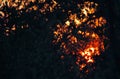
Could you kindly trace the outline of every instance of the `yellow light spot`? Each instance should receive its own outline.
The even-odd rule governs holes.
[[[81,34],[82,34],[82,31],[80,30],[76,33]]]
[[[88,59],[87,63],[88,62],[89,63],[93,63],[95,61],[92,59]]]
[[[0,16],[2,19],[5,15],[4,12],[0,11]]]
[[[9,32],[8,28],[6,31],[7,32]]]
[[[68,26],[70,26],[70,21],[66,21],[65,24]]]
[[[96,35],[94,32],[92,35],[93,38],[97,36]]]
[[[77,19],[76,17],[74,21],[77,26],[79,26],[81,23],[79,19]]]

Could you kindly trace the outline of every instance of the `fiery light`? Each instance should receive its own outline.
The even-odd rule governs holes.
[[[47,0],[0,0],[0,20],[4,22],[2,22],[0,23],[0,27],[3,28],[4,28],[4,34],[7,36],[11,35],[9,34],[15,31],[19,28],[23,29],[24,28],[28,28],[29,24],[26,22],[22,22],[18,24],[21,24],[21,26],[17,26],[17,24],[8,24],[10,23],[10,19],[14,19],[10,17],[13,17],[14,16],[14,11],[17,11],[16,15],[18,15],[14,17],[16,19],[23,16],[23,12],[25,13],[29,13],[33,11],[39,11],[39,14],[44,14],[53,12],[56,8],[57,9],[58,4],[55,0],[51,0],[49,3]],[[12,9],[14,10],[13,13],[9,11],[6,11],[9,9],[4,9],[7,7],[12,10]]]
[[[97,7],[100,6],[96,3],[88,1],[81,3],[78,2],[76,6],[77,6],[76,10],[80,10],[78,12],[71,10],[73,9],[68,10],[64,9],[59,2],[56,1],[58,0],[49,0],[51,1],[43,0],[2,0],[2,1],[0,0],[0,19],[2,23],[0,23],[0,28],[4,28],[4,34],[8,37],[10,33],[15,31],[19,28],[23,29],[29,27],[29,24],[26,22],[22,21],[20,26],[17,25],[20,23],[15,23],[9,24],[11,19],[10,17],[14,15],[14,13],[4,10],[5,6],[14,10],[17,11],[16,16],[15,15],[14,19],[21,17],[23,13],[24,12],[28,14],[33,11],[37,11],[39,14],[46,15],[47,13],[51,13],[58,9],[61,10],[62,10],[63,13],[67,13],[68,17],[66,19],[65,18],[63,23],[61,23],[57,24],[53,32],[54,36],[53,42],[55,45],[60,44],[60,50],[64,51],[64,53],[69,54],[75,55],[76,57],[76,62],[75,62],[78,66],[80,70],[82,70],[86,69],[86,73],[88,73],[89,69],[86,67],[94,63],[95,61],[94,57],[97,56],[99,56],[105,49],[104,43],[104,39],[106,39],[106,36],[102,35],[100,35],[100,33],[104,34],[104,30],[103,29],[105,29],[104,26],[107,22],[105,18],[101,16],[97,17],[96,17],[95,13],[97,12]],[[66,57],[62,55],[60,59],[64,59]],[[48,21],[47,17],[46,19],[45,18],[46,22]],[[63,6],[64,4],[66,4],[61,2]],[[37,16],[33,18],[36,19]],[[67,5],[70,6],[70,4]],[[95,31],[96,29],[97,31],[97,32]],[[101,29],[99,29],[100,27]],[[74,4],[74,1],[73,2]]]
[[[54,38],[53,43],[55,44],[59,43],[60,45],[60,49],[65,52],[63,53],[69,54],[76,55],[76,63],[79,67],[80,70],[82,70],[86,69],[86,73],[90,70],[85,68],[95,62],[94,58],[95,56],[99,56],[105,50],[104,43],[104,39],[101,35],[94,31],[96,29],[98,29],[98,27],[104,27],[102,26],[106,24],[106,19],[101,16],[102,17],[96,17],[95,13],[96,13],[98,5],[99,4],[92,2],[88,1],[81,4],[77,4],[79,9],[79,12],[77,13],[71,13],[71,11],[69,12],[68,13],[69,16],[68,17],[63,25],[61,24],[57,24],[57,26],[53,33],[54,34]],[[103,33],[105,32],[99,29],[98,31]]]

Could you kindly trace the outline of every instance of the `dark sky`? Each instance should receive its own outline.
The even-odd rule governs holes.
[[[51,34],[51,30],[50,26],[54,26],[58,21],[59,23],[59,19],[65,18],[64,14],[62,14],[58,11],[52,13],[48,13],[48,15],[43,15],[41,14],[38,20],[34,20],[33,21],[32,16],[37,15],[37,13],[32,12],[27,15],[28,14],[23,14],[22,18],[18,20],[13,20],[10,22],[14,21],[14,22],[22,20],[29,23],[30,26],[31,27],[23,30],[18,29],[15,33],[13,33],[9,36],[7,36],[3,35],[1,29],[0,32],[0,79],[116,79],[120,79],[120,21],[120,10],[119,6],[120,4],[120,0],[97,0],[96,2],[100,3],[101,5],[104,4],[104,6],[101,6],[102,11],[101,14],[107,18],[109,27],[108,36],[110,40],[109,44],[109,48],[102,54],[100,58],[104,59],[102,60],[103,61],[99,60],[95,63],[96,69],[88,74],[81,73],[76,69],[71,70],[73,71],[69,71],[70,61],[74,61],[68,57],[64,61],[59,58],[59,54],[55,53],[57,48],[52,45],[51,42],[53,38]],[[47,23],[44,21],[47,16],[49,20]],[[81,78],[80,77],[80,75],[84,75]],[[2,21],[0,21],[1,23],[2,25]],[[27,17],[27,19],[24,18]]]

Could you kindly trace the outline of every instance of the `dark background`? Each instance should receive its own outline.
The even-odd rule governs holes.
[[[69,71],[69,62],[71,62],[70,59],[68,59],[64,60],[64,65],[62,60],[60,60],[59,56],[56,52],[55,49],[51,43],[52,37],[50,33],[51,33],[51,29],[50,26],[53,26],[62,16],[63,15],[59,16],[59,13],[56,15],[53,13],[41,18],[43,19],[40,19],[40,23],[29,22],[31,23],[31,27],[27,29],[23,30],[19,30],[14,34],[13,34],[8,37],[7,37],[3,35],[0,36],[0,79],[80,79],[80,74],[81,75],[77,69],[72,70],[74,71]],[[98,3],[103,4],[104,4],[104,7],[102,8],[105,13],[104,15],[107,19],[109,23],[109,36],[110,40],[109,47],[102,56],[103,60],[104,61],[97,62],[96,66],[96,70],[93,71],[88,75],[84,77],[84,75],[81,79],[120,79],[120,21],[120,0],[97,0]],[[48,17],[52,19],[47,22],[48,23],[44,22],[44,17]]]

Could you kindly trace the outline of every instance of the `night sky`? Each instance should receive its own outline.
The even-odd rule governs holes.
[[[98,58],[97,56],[96,63],[93,65],[95,66],[95,70],[91,70],[88,74],[84,73],[84,71],[79,71],[79,70],[75,64],[72,64],[75,60],[70,57],[72,56],[66,55],[66,56],[63,61],[60,57],[61,53],[59,52],[58,51],[59,47],[53,45],[52,40],[53,40],[53,36],[52,32],[56,24],[60,22],[62,23],[67,16],[66,13],[62,13],[60,9],[56,9],[52,12],[46,12],[46,14],[41,14],[37,11],[32,11],[25,13],[25,8],[19,18],[17,12],[14,8],[8,8],[10,7],[6,6],[1,10],[0,8],[0,11],[11,13],[11,16],[7,19],[11,20],[7,23],[7,26],[12,27],[10,26],[14,24],[18,26],[16,31],[11,31],[7,36],[5,32],[4,32],[6,28],[4,28],[4,23],[6,23],[5,19],[0,17],[0,79],[120,79],[120,21],[120,10],[119,6],[120,4],[120,0],[93,0],[89,0],[92,1],[97,2],[100,6],[99,10],[101,11],[96,15],[101,15],[106,18],[107,22],[107,30],[106,34],[109,38],[108,43],[109,44],[107,48],[104,53],[102,53]],[[66,10],[70,8],[76,12],[73,5],[70,0],[55,0],[60,3],[61,3],[62,7],[66,9]],[[63,2],[71,4],[69,8],[67,5],[62,5],[62,1]],[[27,26],[27,23],[29,27],[24,27],[24,29],[19,28],[23,25]],[[34,19],[34,16],[38,17],[36,18],[38,19]],[[49,2],[51,0],[45,0]],[[73,0],[76,2],[77,4],[77,0]],[[71,70],[69,68],[73,67]],[[32,3],[29,5],[33,5]],[[48,19],[46,22],[46,18]],[[38,5],[37,3],[34,4]]]

